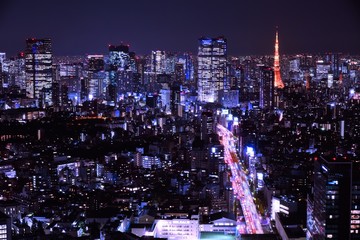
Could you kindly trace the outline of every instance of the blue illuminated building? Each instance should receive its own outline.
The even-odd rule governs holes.
[[[127,45],[122,45],[116,46],[110,45],[109,48],[109,85],[107,91],[108,89],[108,100],[111,101],[116,102],[117,100],[118,90],[119,84],[120,72],[124,72],[127,68],[129,63],[130,58],[129,53],[129,46]]]
[[[179,61],[178,62],[183,64],[184,68],[185,80],[188,81],[193,80],[194,78],[194,65],[193,60],[191,55],[187,53],[185,53],[179,57]]]
[[[219,93],[224,90],[229,88],[226,77],[227,49],[227,40],[223,37],[216,38],[199,38],[198,57],[198,100],[201,102],[209,102],[211,103],[220,101],[219,97]]]

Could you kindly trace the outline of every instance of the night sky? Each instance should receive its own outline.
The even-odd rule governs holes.
[[[130,44],[130,50],[140,54],[148,54],[152,50],[184,51],[197,52],[198,38],[202,36],[210,36],[214,37],[222,35],[228,39],[229,54],[236,55],[265,54],[273,54],[275,29],[279,25],[280,43],[280,52],[289,54],[307,52],[311,53],[328,52],[340,52],[354,54],[360,53],[360,7],[356,0],[233,0],[229,1],[225,0],[126,0],[0,0],[0,52],[6,52],[9,57],[25,49],[25,39],[29,37],[43,38],[48,37],[53,40],[53,50],[55,55],[76,55],[100,53],[106,53],[108,44],[115,44],[125,43]]]

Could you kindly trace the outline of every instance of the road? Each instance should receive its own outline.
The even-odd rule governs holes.
[[[225,163],[230,167],[232,178],[231,176],[232,185],[235,194],[237,198],[240,202],[241,206],[243,212],[246,225],[245,229],[242,227],[238,228],[240,234],[244,233],[251,234],[263,234],[263,230],[260,221],[260,216],[257,211],[253,198],[251,194],[247,180],[246,175],[242,169],[239,159],[236,153],[236,148],[234,142],[234,137],[232,133],[222,125],[218,124],[217,127],[217,132],[220,137],[221,135],[221,142],[224,147],[224,155]]]

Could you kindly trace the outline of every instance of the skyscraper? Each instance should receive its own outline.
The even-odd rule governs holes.
[[[194,65],[193,56],[188,53],[184,53],[181,57],[180,55],[179,58],[178,63],[179,63],[183,64],[184,68],[185,80],[189,80],[189,81],[194,79]]]
[[[89,87],[88,91],[90,100],[94,98],[100,98],[103,92],[103,74],[99,73],[104,69],[104,56],[102,55],[88,55],[87,60],[88,58],[88,73]]]
[[[261,66],[260,69],[260,86],[259,97],[260,95],[259,103],[259,107],[264,109],[265,108],[270,109],[273,107],[274,97],[274,73],[273,69],[269,67]]]
[[[360,183],[358,175],[359,164],[357,160],[352,160],[345,156],[329,157],[316,158],[314,166],[314,182],[313,195],[309,195],[308,208],[308,239],[358,239],[360,232],[360,222],[359,195]]]
[[[181,63],[177,63],[175,66],[175,81],[179,83],[183,83],[185,82],[184,65]]]
[[[0,72],[2,72],[2,66],[3,62],[6,58],[6,53],[0,52]]]
[[[119,88],[120,72],[124,72],[128,67],[130,57],[129,54],[129,47],[130,46],[121,44],[122,45],[116,46],[110,45],[109,48],[109,77],[108,96],[108,100],[116,102]]]
[[[199,38],[198,59],[198,100],[201,102],[219,102],[219,92],[225,89],[228,85],[226,82],[226,71],[227,49],[227,40],[223,37],[216,38]]]
[[[156,50],[158,51],[152,51],[151,56],[151,72],[155,73],[156,74],[162,74],[166,72],[166,64],[165,59],[166,61],[166,56],[164,51]]]
[[[274,65],[275,83],[275,87],[280,88],[284,88],[284,85],[281,78],[280,67],[279,47],[278,35],[278,31],[276,31],[275,49],[274,60]]]
[[[26,40],[25,60],[26,76],[26,93],[27,97],[31,98],[38,99],[41,105],[41,106],[48,105],[52,105],[52,80],[53,76],[52,71],[52,45],[50,39],[37,39],[31,38]]]

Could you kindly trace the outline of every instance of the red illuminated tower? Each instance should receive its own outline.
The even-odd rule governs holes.
[[[284,85],[281,78],[280,69],[279,49],[278,32],[278,30],[276,30],[276,37],[275,46],[274,63],[274,78],[275,76],[274,86],[277,88],[284,88]]]

